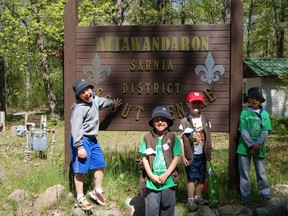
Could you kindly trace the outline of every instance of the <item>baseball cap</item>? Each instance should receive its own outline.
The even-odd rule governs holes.
[[[202,101],[204,104],[204,95],[200,92],[189,92],[186,98],[186,101],[189,102],[198,101]]]

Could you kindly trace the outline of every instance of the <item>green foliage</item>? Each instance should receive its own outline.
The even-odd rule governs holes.
[[[105,0],[101,0],[96,2],[88,0],[84,0],[80,2],[79,3],[79,25],[82,26],[88,26],[109,25],[113,24],[113,17],[115,17],[115,2],[110,0],[109,1]]]
[[[278,89],[288,90],[288,74],[286,75],[279,76],[279,80],[280,78],[283,83],[283,85],[278,87],[280,88]]]
[[[35,38],[40,29],[44,35],[45,41],[45,54],[55,69],[51,70],[58,74],[55,77],[55,85],[59,96],[58,103],[63,104],[62,88],[63,83],[57,81],[63,80],[62,65],[62,59],[58,57],[62,54],[64,37],[63,33],[64,26],[63,21],[64,11],[64,7],[67,1],[66,0],[54,1],[36,1],[32,3],[28,1],[18,1],[12,0],[4,6],[0,21],[4,34],[0,35],[1,42],[0,45],[0,55],[4,57],[6,66],[5,71],[5,82],[7,87],[6,92],[6,97],[8,108],[15,108],[30,109],[36,107],[47,106],[47,102],[42,74],[38,63],[39,55]],[[34,11],[38,11],[36,16]]]
[[[287,130],[288,132],[288,118],[283,117],[281,116],[273,115],[272,117],[271,115],[272,131],[276,131],[275,132],[282,135],[281,137],[283,137],[287,139],[288,139]]]
[[[150,3],[146,4],[144,4],[140,6],[137,7],[137,5],[133,6],[128,9],[128,14],[126,23],[134,24],[136,25],[140,25],[157,24],[157,17],[158,13],[156,9],[152,7]],[[151,7],[150,8],[150,9],[147,8]]]
[[[246,26],[246,30],[244,33],[245,44],[247,44],[247,40],[250,40],[250,47],[244,47],[244,50],[251,48],[251,56],[246,57],[281,57],[277,55],[277,47],[280,43],[280,38],[278,33],[286,28],[287,30],[288,22],[288,15],[287,11],[288,7],[287,1],[283,1],[281,0],[277,1],[259,0],[254,1],[248,0],[244,0],[244,6],[245,16],[244,25]],[[251,19],[252,19],[250,24],[252,28],[250,29],[251,33],[250,38],[247,37],[248,13],[252,13]],[[287,46],[284,45],[283,50],[283,57],[287,56]],[[287,43],[287,34],[284,37],[284,44]],[[253,4],[250,3],[253,2]]]
[[[39,58],[43,55],[48,58],[52,87],[55,93],[58,106],[63,108],[63,74],[64,14],[64,8],[68,0],[61,0],[53,1],[47,0],[30,2],[26,1],[11,0],[0,6],[1,15],[0,20],[0,55],[5,61],[5,76],[7,104],[8,108],[31,109],[37,107],[48,107],[46,96],[46,91],[39,62]],[[100,0],[96,1],[86,0],[79,1],[78,18],[80,26],[113,25],[117,25],[117,11],[121,11],[122,25],[168,24],[181,25],[194,24],[217,24],[230,23],[230,1],[224,0],[198,0],[176,1],[134,0],[135,1],[122,0],[119,6],[115,0]],[[256,0],[251,7],[251,0],[244,0],[244,23],[245,27],[244,36],[245,44],[249,41],[250,57],[274,57],[278,54],[276,48],[279,43],[279,32],[288,27],[287,1],[264,1]],[[40,53],[37,47],[36,36],[39,33],[43,34],[45,49]],[[249,39],[247,33],[248,16],[252,12],[251,29]],[[287,34],[284,34],[283,56],[287,56]],[[249,49],[245,46],[244,49]]]

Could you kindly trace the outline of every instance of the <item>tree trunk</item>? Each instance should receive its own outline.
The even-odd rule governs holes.
[[[116,0],[116,11],[117,9],[116,14],[116,25],[118,26],[122,26],[122,0]]]
[[[162,25],[166,24],[166,15],[165,17],[166,13],[165,15],[166,7],[166,0],[158,0],[157,2],[158,8],[157,8],[160,14],[159,17],[158,24]]]
[[[3,56],[0,56],[0,111],[6,111],[6,105],[5,88],[5,61]],[[4,0],[1,0],[0,3],[0,14],[3,14],[4,8],[5,7]],[[2,22],[1,15],[0,18],[0,32],[3,32]],[[0,42],[0,47],[1,45],[1,40]]]
[[[41,31],[37,26],[35,30],[35,34],[37,42],[37,47],[39,51],[39,57],[40,55],[39,63],[42,74],[44,85],[46,92],[46,96],[48,104],[52,117],[57,118],[55,119],[60,119],[60,113],[58,109],[56,98],[52,85],[50,74],[49,65],[48,60],[45,54],[45,48],[44,37]],[[36,6],[33,11],[32,9],[32,15],[37,18],[35,18],[38,25],[40,24],[40,20],[38,14],[38,10]],[[37,1],[32,3],[32,4],[37,2]]]
[[[252,25],[253,23],[252,19],[254,8],[254,0],[251,0],[248,13],[248,17],[247,30],[247,38],[246,57],[248,58],[250,57],[251,49],[251,37]]]
[[[228,23],[231,12],[231,4],[230,0],[223,0],[223,5],[222,16],[222,20],[224,23]]]
[[[186,21],[187,14],[186,9],[186,1],[181,1],[181,24],[184,25],[185,25]]]
[[[60,118],[60,114],[57,105],[56,97],[54,91],[52,87],[52,84],[50,76],[49,64],[47,59],[45,55],[43,54],[45,49],[44,41],[43,39],[43,35],[39,32],[40,33],[36,33],[37,41],[37,45],[38,49],[40,52],[40,68],[42,69],[42,73],[44,85],[46,90],[46,95],[48,103],[49,108],[53,117],[58,119]]]
[[[279,58],[284,58],[284,47],[285,35],[284,26],[283,26],[287,16],[287,13],[285,13],[287,10],[287,2],[286,4],[284,0],[282,1],[280,1],[280,9],[279,7],[280,13],[277,13],[276,11],[278,10],[275,10],[275,23],[276,47],[276,57]],[[277,7],[275,4],[274,7]]]

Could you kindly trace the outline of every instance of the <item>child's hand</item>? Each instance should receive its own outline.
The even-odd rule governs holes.
[[[141,159],[135,161],[138,163],[138,164],[140,168],[144,168],[143,161],[144,160],[139,160]]]
[[[79,158],[86,158],[87,157],[87,153],[85,149],[83,148],[79,149],[78,148],[78,153],[77,154]]]
[[[184,157],[186,156],[182,156],[181,159],[184,166],[189,166],[189,161]]]
[[[162,184],[160,179],[159,176],[153,174],[151,178],[150,178],[153,183],[155,183]]]
[[[160,184],[164,184],[167,179],[168,175],[167,177],[165,174],[161,174],[163,175],[159,176],[158,180],[160,181]]]
[[[122,99],[116,98],[118,99],[114,99],[114,107],[116,108],[120,106],[121,104],[122,106],[123,101],[122,103]]]
[[[253,144],[251,148],[250,149],[249,153],[252,155],[257,154],[260,150],[261,149],[261,145],[259,144]]]

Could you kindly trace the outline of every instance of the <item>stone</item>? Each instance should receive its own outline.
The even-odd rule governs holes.
[[[254,216],[272,216],[270,215],[277,216],[281,216],[283,215],[282,212],[281,206],[277,205],[267,205],[267,206],[256,208],[253,213]]]
[[[245,207],[241,205],[236,204],[234,205],[228,205],[222,206],[218,208],[220,216],[233,216],[235,215],[240,216],[252,216],[252,211],[250,209]]]
[[[45,208],[51,209],[56,207],[60,201],[63,195],[65,188],[61,185],[54,185],[54,186],[47,188],[45,192],[37,197],[37,198],[34,202],[34,208],[38,210]]]
[[[29,193],[23,190],[18,189],[16,190],[11,194],[8,197],[9,200],[12,200],[18,202],[25,200],[29,195]]]

